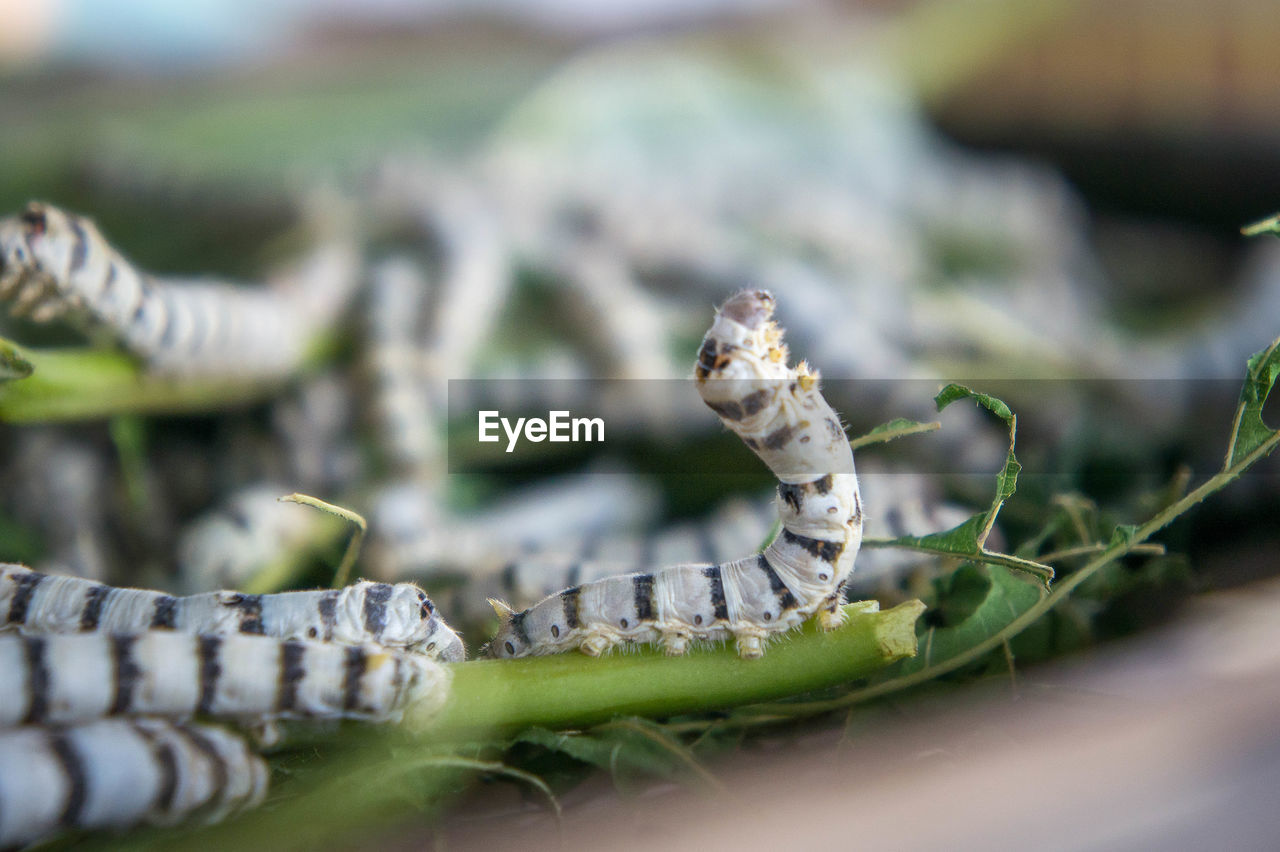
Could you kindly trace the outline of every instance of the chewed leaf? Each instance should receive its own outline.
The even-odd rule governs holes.
[[[1280,340],[1276,340],[1269,347],[1250,358],[1237,412],[1233,433],[1226,458],[1225,467],[1230,469],[1247,457],[1277,433],[1262,420],[1262,412],[1271,391],[1280,375]]]
[[[901,676],[942,662],[963,653],[996,635],[1042,599],[1045,594],[1043,586],[1023,579],[1014,572],[1000,566],[987,566],[972,569],[986,574],[989,585],[983,599],[962,622],[954,626],[929,626],[921,636],[918,655],[901,662],[894,676]]]
[[[0,338],[0,382],[23,379],[31,375],[34,370],[34,365],[20,354],[20,350],[16,346]]]
[[[1015,417],[1008,405],[1001,400],[992,396],[974,391],[962,385],[951,383],[944,387],[935,397],[935,403],[939,412],[943,410],[957,400],[971,398],[1000,418],[1012,429]]]
[[[984,512],[972,516],[961,524],[948,530],[914,538],[915,543],[925,547],[959,555],[973,555],[981,549],[979,538],[988,513]]]
[[[996,492],[991,505],[986,511],[974,515],[951,529],[922,536],[903,536],[887,540],[865,539],[863,545],[872,547],[897,546],[931,552],[963,556],[990,565],[997,565],[1031,574],[1047,586],[1054,576],[1053,568],[1029,559],[985,550],[984,546],[1003,503],[1015,493],[1021,466],[1014,453],[1016,430],[1016,416],[1002,400],[956,384],[948,384],[934,399],[940,411],[957,400],[971,398],[1005,422],[1009,431],[1009,447],[1004,464],[997,477]],[[889,430],[900,424],[917,425],[907,421],[892,421],[867,435],[871,437],[881,430]]]
[[[974,391],[961,385],[953,383],[944,387],[935,398],[936,407],[941,411],[957,400],[970,398],[1000,418],[1009,429],[1009,447],[1004,465],[997,477],[996,494],[990,507],[986,512],[971,519],[950,532],[959,532],[966,529],[974,520],[979,522],[973,538],[979,550],[988,537],[1003,503],[1015,493],[1021,466],[1014,453],[1016,434],[1016,416],[1005,402],[995,397]],[[951,533],[942,533],[945,537]]]

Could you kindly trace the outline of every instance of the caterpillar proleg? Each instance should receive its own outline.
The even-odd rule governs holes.
[[[280,288],[253,288],[201,281],[167,281],[140,272],[105,240],[92,221],[44,203],[33,202],[18,216],[0,221],[0,298],[12,301],[11,311],[41,322],[65,316],[94,328],[105,328],[124,348],[158,371],[190,374],[197,373],[269,378],[289,373],[302,361],[315,333],[330,318],[317,316],[317,305],[336,301],[324,309],[336,313],[341,301],[330,294],[293,292]],[[349,291],[354,280],[354,266],[346,251],[321,252],[305,274],[328,287]]]
[[[452,662],[462,661],[465,653],[461,639],[441,618],[426,593],[412,583],[389,584],[361,581],[341,589],[287,592],[260,595],[221,591],[178,597],[154,590],[118,588],[78,578],[41,574],[17,564],[0,564],[0,629],[13,626],[27,634],[92,633],[136,633],[157,628],[209,635],[247,634],[348,644],[374,643]]]
[[[198,811],[205,822],[214,822],[236,810],[258,804],[267,792],[268,768],[238,736],[215,727],[144,718],[100,720],[71,727],[28,727],[0,732],[0,848],[10,848],[39,840],[62,828],[123,828],[142,822],[170,825]]]
[[[495,601],[503,622],[488,649],[490,656],[513,657],[560,652],[576,648],[594,656],[621,642],[659,642],[668,654],[683,654],[691,640],[734,638],[740,657],[760,657],[767,637],[791,629],[816,613],[823,628],[836,627],[844,617],[839,605],[862,538],[862,511],[851,449],[837,415],[822,397],[816,376],[804,363],[789,369],[780,330],[771,320],[775,300],[765,291],[743,291],[730,298],[719,311],[702,344],[695,373],[702,400],[761,457],[779,479],[776,502],[783,530],[762,552],[728,563],[675,565],[647,573],[620,575],[572,586],[519,613]]]
[[[451,671],[427,657],[370,645],[345,645],[245,635],[216,636],[154,630],[136,634],[0,635],[0,728],[24,724],[72,724],[106,716],[151,715],[183,720],[197,714],[256,724],[278,718],[308,719],[352,718],[376,721],[397,721],[411,704],[415,718],[429,718],[446,700]]]

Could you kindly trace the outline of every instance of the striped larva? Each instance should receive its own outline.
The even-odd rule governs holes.
[[[9,848],[40,840],[61,829],[122,829],[142,822],[169,825],[197,813],[206,823],[219,820],[237,810],[257,805],[267,792],[268,770],[262,759],[252,753],[241,737],[215,727],[141,718],[100,720],[70,727],[26,727],[0,732],[0,848]]]
[[[341,589],[257,594],[221,591],[178,597],[151,590],[114,587],[78,578],[42,574],[18,565],[0,563],[0,629],[12,626],[27,634],[100,633],[137,633],[158,628],[207,635],[253,634],[284,639],[304,639],[353,645],[368,642],[453,662],[461,661],[465,653],[461,638],[445,624],[425,592],[411,583],[390,584],[361,581]]]
[[[302,362],[316,332],[328,324],[354,283],[354,253],[338,249],[318,251],[301,284],[315,283],[342,293],[341,299],[312,287],[292,291],[283,287],[255,288],[203,281],[162,280],[139,271],[107,242],[92,221],[44,203],[33,202],[18,216],[0,221],[0,298],[12,301],[11,312],[41,322],[64,316],[93,328],[104,329],[130,352],[160,372],[272,378],[289,374]]]
[[[844,617],[839,605],[861,541],[862,513],[851,449],[838,418],[820,394],[816,375],[804,364],[788,369],[780,331],[770,318],[775,304],[767,291],[743,291],[724,304],[703,341],[696,369],[697,385],[704,402],[761,457],[779,479],[776,503],[782,523],[781,533],[762,552],[727,563],[674,565],[652,572],[611,577],[568,588],[519,613],[495,601],[503,622],[487,650],[491,656],[512,657],[560,652],[576,648],[594,656],[621,642],[659,642],[668,654],[683,654],[691,640],[734,638],[740,657],[761,657],[765,638],[794,627],[816,613],[823,628],[836,627]]]
[[[249,635],[202,635],[163,630],[129,634],[0,635],[0,728],[23,724],[72,724],[106,716],[151,715],[183,720],[197,714],[259,724],[275,719],[357,718],[372,721],[396,721],[411,706],[415,718],[429,718],[446,701],[451,670],[426,657],[372,645],[346,645]]]

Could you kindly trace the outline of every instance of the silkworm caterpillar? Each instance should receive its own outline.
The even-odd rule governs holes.
[[[40,322],[66,316],[95,328],[105,328],[122,346],[157,371],[190,374],[197,373],[265,378],[287,375],[301,363],[315,333],[327,322],[318,314],[335,310],[331,293],[290,292],[282,288],[253,288],[201,281],[162,280],[139,271],[107,242],[92,221],[44,203],[32,202],[19,216],[0,221],[0,298],[12,300],[11,312]],[[354,275],[345,252],[320,252],[304,280],[321,282],[324,287],[349,291]]]
[[[42,839],[61,829],[121,829],[142,822],[170,825],[197,812],[207,822],[214,822],[237,810],[258,804],[267,792],[268,767],[238,736],[215,727],[141,718],[100,720],[70,727],[29,727],[0,732],[0,848],[10,848]]]
[[[78,578],[42,574],[19,565],[0,563],[0,613],[5,613],[0,628],[14,627],[30,635],[86,632],[137,633],[158,628],[207,635],[246,634],[349,644],[374,643],[452,662],[462,661],[465,652],[461,639],[440,617],[425,592],[411,583],[390,584],[361,581],[341,589],[255,594],[221,591],[178,597],[154,590],[118,588]]]
[[[761,552],[729,563],[675,565],[652,572],[611,577],[571,587],[519,613],[495,601],[503,622],[487,650],[491,656],[512,657],[560,652],[576,648],[594,656],[621,642],[659,642],[668,654],[683,654],[691,640],[734,638],[740,657],[761,657],[766,637],[793,628],[817,612],[822,628],[836,627],[844,617],[839,605],[861,541],[862,511],[851,449],[838,417],[821,395],[817,376],[804,364],[788,369],[780,330],[771,320],[775,300],[765,291],[743,291],[730,298],[719,311],[701,346],[695,376],[703,400],[769,467],[779,479],[776,502],[782,525],[781,533]]]
[[[370,645],[345,645],[249,635],[201,635],[162,630],[130,634],[0,635],[0,728],[22,724],[70,724],[107,716],[152,715],[182,720],[198,714],[259,724],[274,719],[356,718],[371,721],[396,721],[411,704],[415,717],[428,717],[445,703],[451,671],[425,656]]]

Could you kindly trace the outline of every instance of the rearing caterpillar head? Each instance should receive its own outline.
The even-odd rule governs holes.
[[[781,379],[787,376],[787,353],[780,330],[772,319],[775,303],[773,296],[766,290],[743,290],[731,297],[720,309],[700,348],[695,373],[700,385],[708,379],[739,380]]]

